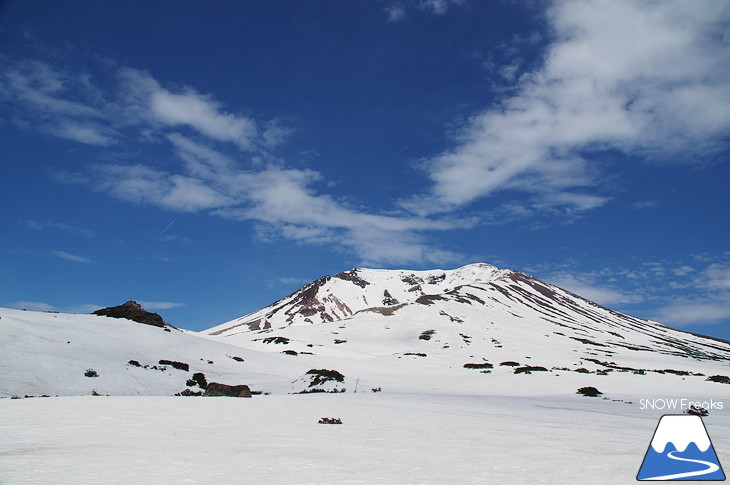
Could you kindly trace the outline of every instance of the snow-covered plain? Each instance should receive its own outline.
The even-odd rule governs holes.
[[[453,483],[505,484],[632,484],[662,411],[640,411],[639,406],[585,397],[504,397],[427,394],[379,393],[256,396],[252,399],[175,397],[73,397],[0,400],[0,484],[73,484],[278,483],[321,484],[325,483],[408,484]],[[704,420],[721,462],[730,462],[730,420],[726,412],[712,414]],[[317,424],[321,417],[340,417],[342,425]]]
[[[163,329],[122,319],[0,309],[0,484],[73,483],[381,483],[608,484],[633,483],[661,414],[683,412],[691,401],[711,404],[705,423],[721,463],[730,463],[730,384],[708,381],[708,376],[730,374],[730,344],[681,332],[613,311],[519,273],[480,264],[449,271],[424,272],[355,270],[319,280],[262,310],[199,333]],[[264,393],[250,399],[172,396],[184,390],[202,391],[191,377],[202,372],[210,383],[245,384]],[[314,369],[337,371],[344,378],[320,383],[315,387],[339,393],[292,394],[314,389]],[[589,385],[603,392],[601,397],[581,397],[575,390]],[[342,425],[318,424],[324,418],[341,418]],[[187,370],[160,363],[160,359],[188,365]]]

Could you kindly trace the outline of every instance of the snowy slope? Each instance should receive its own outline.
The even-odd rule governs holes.
[[[161,328],[121,319],[92,315],[86,315],[30,312],[0,308],[0,340],[2,347],[0,354],[0,396],[81,395],[93,393],[119,395],[171,395],[187,388],[186,383],[196,372],[203,372],[209,382],[215,381],[230,384],[256,384],[261,378],[245,368],[245,363],[232,359],[241,355],[241,349],[227,344],[203,339],[193,334],[175,330],[165,331]],[[188,371],[159,364],[160,359],[188,364]],[[264,364],[271,360],[271,355],[263,354],[258,360]],[[86,377],[86,373],[93,370],[99,377]],[[140,366],[134,365],[129,361],[136,361]],[[189,386],[199,391],[198,386]]]
[[[323,277],[266,308],[203,332],[209,338],[249,349],[287,355],[288,359],[302,362],[301,368],[335,368],[351,380],[340,386],[352,390],[356,385],[415,391],[430,390],[453,393],[486,393],[511,395],[572,393],[581,383],[626,394],[638,389],[660,393],[679,388],[687,392],[729,392],[726,385],[706,381],[707,376],[729,374],[730,343],[693,335],[607,309],[571,293],[520,273],[484,264],[476,264],[449,271],[401,271],[357,269],[331,277]]]

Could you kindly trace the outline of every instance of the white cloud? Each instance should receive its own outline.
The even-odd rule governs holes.
[[[618,304],[635,303],[643,300],[642,296],[607,287],[601,284],[596,284],[595,279],[585,275],[582,277],[573,275],[568,273],[560,273],[546,278],[546,281],[572,292],[591,301],[607,306]]]
[[[182,94],[175,94],[163,89],[158,89],[151,94],[150,105],[151,111],[158,120],[170,125],[188,125],[203,134],[217,140],[236,143],[241,149],[247,150],[252,149],[257,130],[255,122],[248,118],[227,113],[221,110],[220,104],[191,90]]]
[[[680,276],[685,276],[689,274],[694,272],[696,270],[692,267],[687,265],[683,265],[681,266],[673,269],[672,271],[675,275]]]
[[[688,3],[680,1],[651,2],[566,0],[555,3],[547,15],[556,38],[546,51],[543,64],[538,71],[521,77],[515,94],[473,118],[461,134],[456,147],[432,159],[426,168],[434,184],[430,193],[403,202],[404,207],[422,214],[448,211],[499,191],[511,189],[540,195],[580,210],[587,210],[601,205],[602,196],[598,195],[592,203],[586,203],[585,190],[598,184],[600,172],[582,157],[582,153],[607,149],[615,149],[636,154],[655,163],[686,163],[694,161],[694,155],[709,157],[730,128],[730,43],[721,40],[730,12],[724,4],[710,1]]]
[[[387,16],[387,22],[397,22],[409,19],[408,10],[414,10],[439,16],[445,15],[451,6],[458,6],[463,4],[465,0],[398,0],[386,5],[383,9]]]
[[[419,7],[423,10],[431,12],[437,15],[442,15],[446,14],[448,10],[451,5],[460,5],[464,3],[464,0],[419,0]]]
[[[176,302],[156,301],[152,301],[136,300],[144,309],[148,310],[164,310],[187,306],[183,303]]]
[[[25,221],[25,224],[27,228],[38,231],[48,230],[48,229],[61,231],[71,235],[80,235],[89,238],[95,236],[95,232],[91,230],[86,229],[63,223],[48,221],[38,221],[30,219]]]
[[[44,302],[38,302],[21,300],[7,303],[8,308],[29,310],[30,311],[35,311],[48,312],[59,311],[58,307],[48,304]]]
[[[83,304],[64,307],[53,305],[43,302],[42,302],[20,300],[7,303],[3,305],[9,308],[20,309],[31,311],[51,312],[70,313],[90,313],[103,307],[101,305],[87,304]]]
[[[659,309],[655,313],[653,317],[655,320],[665,323],[677,325],[700,324],[714,324],[730,318],[730,295],[725,294],[722,298],[710,299],[682,300]]]
[[[699,286],[712,290],[718,290],[722,291],[726,290],[730,290],[730,264],[714,263],[707,267],[697,279],[696,282]]]
[[[115,142],[114,138],[103,133],[104,129],[100,126],[71,124],[48,129],[49,133],[59,137],[90,145],[106,146]]]
[[[93,261],[86,257],[74,254],[59,250],[54,250],[50,252],[55,256],[62,259],[73,262],[87,264],[93,263]]]
[[[396,22],[404,20],[407,18],[406,8],[403,5],[395,4],[384,7],[388,18],[387,21],[390,22]]]
[[[461,258],[452,252],[433,247],[425,235],[429,232],[471,227],[476,223],[474,219],[416,217],[411,215],[383,215],[352,206],[316,190],[315,186],[324,182],[323,175],[312,170],[288,169],[272,164],[245,169],[232,159],[207,145],[197,143],[179,134],[171,134],[167,138],[182,162],[182,174],[145,165],[97,164],[83,177],[60,177],[73,183],[83,183],[118,199],[138,204],[149,204],[179,212],[193,212],[208,211],[213,215],[236,220],[254,222],[259,240],[270,243],[280,238],[309,244],[330,245],[355,255],[361,264],[445,263],[457,261]]]
[[[114,130],[105,120],[108,111],[114,110],[113,106],[105,101],[102,93],[93,86],[89,85],[88,80],[83,74],[66,72],[52,67],[45,62],[28,60],[13,63],[5,59],[0,59],[0,102],[4,103],[6,114],[12,122],[21,127],[31,127],[49,135],[90,145],[105,146],[114,142]]]

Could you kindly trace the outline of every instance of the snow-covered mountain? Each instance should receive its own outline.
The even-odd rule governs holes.
[[[524,274],[484,264],[475,264],[452,270],[417,271],[357,269],[319,279],[263,309],[199,333],[141,324],[130,320],[93,315],[72,315],[0,309],[0,373],[0,396],[98,394],[135,395],[170,395],[184,390],[201,391],[194,375],[203,373],[208,381],[249,385],[253,391],[279,393],[370,390],[502,395],[574,395],[578,387],[593,386],[610,395],[663,394],[681,389],[687,395],[726,395],[730,389],[722,377],[707,381],[708,377],[730,375],[730,342],[694,335],[616,312]]]
[[[341,370],[344,375],[378,386],[380,382],[400,388],[416,389],[423,386],[454,392],[481,392],[485,385],[498,384],[502,392],[520,392],[520,386],[501,379],[528,372],[563,379],[540,380],[546,393],[563,387],[559,383],[597,376],[623,390],[628,376],[666,376],[686,387],[690,381],[698,385],[709,375],[729,373],[730,343],[675,330],[654,322],[632,317],[595,304],[572,293],[519,272],[499,268],[486,264],[474,264],[453,270],[418,271],[359,269],[321,278],[265,308],[202,332],[208,338],[257,351],[286,352],[290,359],[308,363],[302,367],[324,366]],[[428,375],[429,385],[416,376],[419,372]],[[354,382],[340,386],[352,388]],[[483,380],[487,373],[491,381]]]

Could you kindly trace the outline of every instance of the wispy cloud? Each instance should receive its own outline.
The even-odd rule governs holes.
[[[174,308],[184,307],[187,306],[183,303],[178,302],[156,301],[152,301],[136,300],[140,305],[147,310],[166,310]]]
[[[20,126],[27,126],[53,136],[91,145],[105,146],[114,142],[117,123],[109,123],[107,113],[114,108],[104,100],[106,96],[90,83],[87,76],[77,73],[65,72],[41,61],[31,60],[12,62],[5,58],[0,58],[0,101],[6,105],[6,114],[10,121]]]
[[[651,318],[669,324],[681,326],[693,324],[698,325],[716,324],[725,320],[730,319],[730,294],[724,294],[721,298],[681,299],[656,311]]]
[[[638,262],[632,267],[611,266],[588,272],[578,270],[574,261],[559,265],[541,265],[527,270],[540,275],[543,279],[598,303],[613,307],[637,309],[643,317],[655,320],[664,324],[677,326],[717,324],[730,318],[730,254],[703,255],[701,264],[695,259],[692,266],[682,261],[650,261]]]
[[[94,262],[86,257],[74,254],[59,250],[54,250],[50,252],[55,256],[62,259],[73,262],[78,263],[89,264]]]
[[[58,181],[83,185],[125,202],[151,205],[177,212],[204,213],[254,224],[262,240],[272,241],[281,239],[308,244],[326,244],[355,256],[361,264],[443,263],[459,260],[458,254],[432,246],[428,233],[474,225],[471,219],[420,217],[400,210],[381,213],[346,202],[326,193],[328,182],[323,174],[313,170],[287,167],[285,162],[270,154],[269,150],[284,141],[292,130],[277,120],[259,122],[251,117],[233,113],[208,94],[201,94],[189,86],[173,90],[164,87],[146,71],[120,67],[110,74],[119,80],[117,90],[110,93],[94,87],[91,77],[81,73],[69,74],[44,62],[12,64],[15,94],[14,101],[4,100],[16,108],[31,105],[36,114],[29,121],[37,126],[46,111],[54,113],[55,125],[75,130],[75,134],[45,131],[61,137],[89,144],[96,135],[109,137],[109,143],[132,137],[136,142],[165,148],[180,162],[178,166],[126,161],[123,153],[109,161],[89,165],[85,171],[56,171]],[[71,261],[89,263],[91,259],[61,251],[53,251],[55,256]],[[71,90],[83,80],[84,92],[94,94],[89,99]],[[31,222],[34,228],[63,228],[57,224]],[[95,126],[95,131],[77,130],[78,126]]]
[[[549,282],[599,304],[609,306],[619,304],[643,302],[643,297],[637,294],[610,287],[604,282],[599,282],[595,275],[563,273],[559,273],[547,278]]]
[[[25,221],[25,226],[30,229],[38,231],[51,230],[57,230],[75,236],[82,236],[88,238],[95,237],[95,232],[91,230],[70,225],[65,223],[49,221],[38,221],[30,219]]]
[[[45,302],[19,300],[2,304],[6,307],[16,309],[22,309],[32,311],[70,313],[89,313],[104,307],[100,305],[88,304],[84,304],[69,306],[60,306],[49,304]]]
[[[447,212],[485,197],[509,190],[520,192],[546,207],[567,206],[583,212],[604,205],[609,199],[598,186],[602,175],[601,167],[588,162],[584,154],[617,149],[656,164],[673,164],[712,160],[714,149],[730,128],[730,43],[723,39],[729,13],[723,4],[711,1],[687,3],[680,1],[652,2],[617,1],[609,2],[568,0],[556,2],[546,15],[555,37],[545,52],[543,65],[536,71],[521,76],[515,91],[496,105],[473,117],[461,132],[455,147],[431,159],[425,167],[434,185],[429,192],[403,201],[403,206],[420,214]]]
[[[455,6],[463,5],[466,0],[396,0],[385,6],[384,11],[387,17],[387,22],[397,22],[405,20],[409,18],[408,11],[418,11],[439,16],[445,15],[448,11],[450,7]]]

